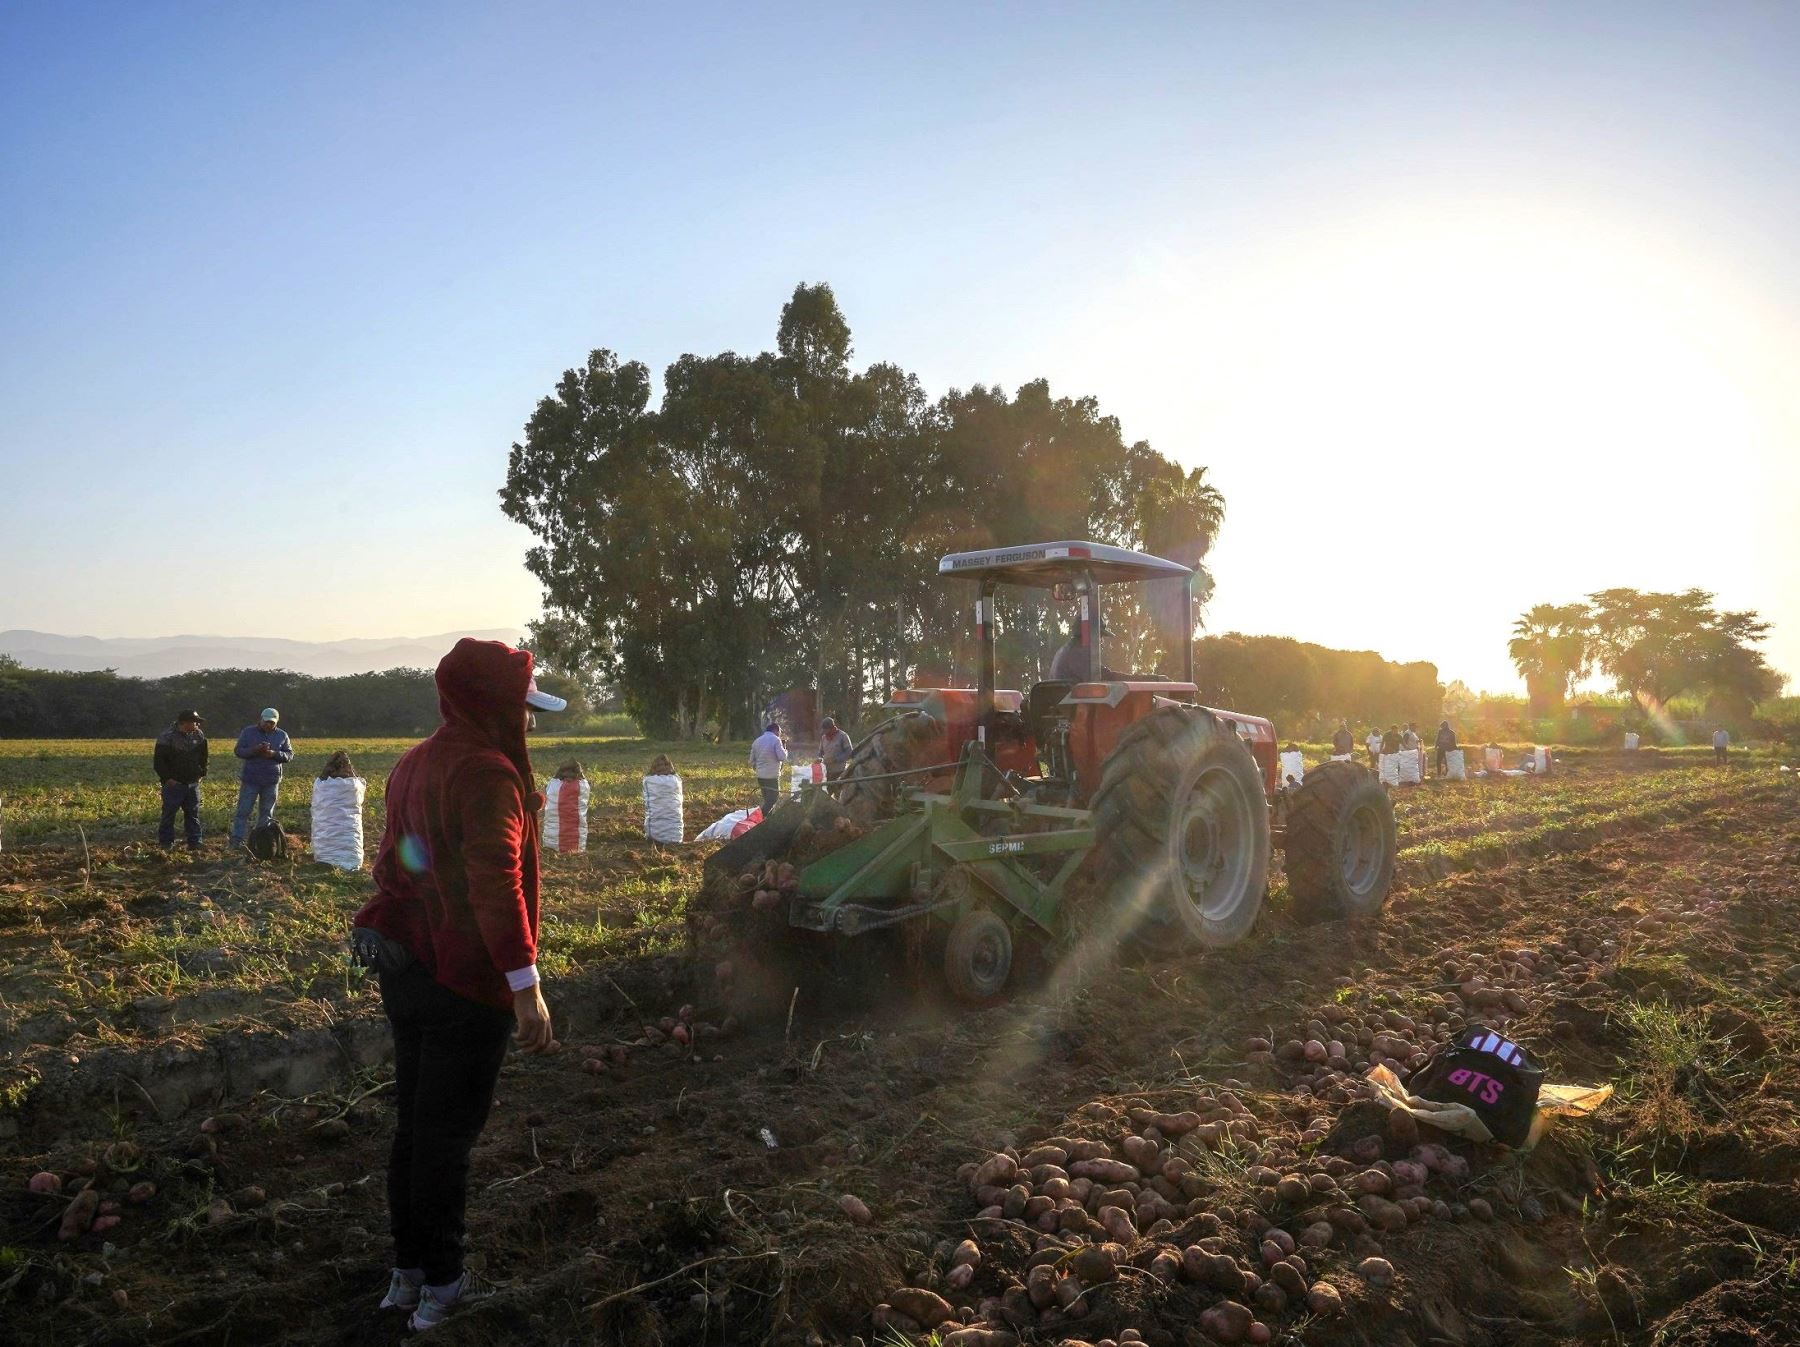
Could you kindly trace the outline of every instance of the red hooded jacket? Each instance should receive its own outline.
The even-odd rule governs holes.
[[[387,780],[385,829],[373,868],[376,892],[353,920],[405,946],[439,984],[470,999],[510,1012],[513,1003],[506,974],[535,964],[539,921],[539,811],[544,799],[536,791],[525,740],[525,695],[532,676],[533,655],[495,642],[464,638],[440,661],[435,674],[444,725],[401,758]]]

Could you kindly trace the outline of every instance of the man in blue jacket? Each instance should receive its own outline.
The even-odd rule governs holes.
[[[250,818],[253,804],[257,810],[256,826],[260,827],[272,821],[284,765],[293,758],[293,752],[288,735],[278,727],[279,711],[273,707],[262,710],[259,723],[243,730],[236,743],[235,754],[242,762],[240,791],[230,837],[232,847],[244,846],[250,827]]]

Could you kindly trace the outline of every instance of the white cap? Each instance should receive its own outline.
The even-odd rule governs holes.
[[[540,691],[534,679],[528,685],[525,700],[527,705],[536,709],[547,711],[561,711],[566,709],[568,703],[565,699]]]

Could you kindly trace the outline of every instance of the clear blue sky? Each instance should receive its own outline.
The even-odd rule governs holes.
[[[1210,470],[1230,502],[1211,624],[1436,659],[1446,677],[1508,685],[1504,628],[1522,607],[1608,585],[1706,586],[1781,623],[1770,655],[1800,675],[1800,133],[1800,8],[1787,5],[726,6],[81,4],[42,1],[0,12],[0,625],[112,636],[199,631],[325,638],[523,624],[537,609],[520,557],[529,540],[496,507],[508,444],[559,371],[603,344],[658,368],[681,352],[762,349],[795,282],[831,281],[855,330],[859,359],[902,363],[931,389],[1049,376],[1058,392],[1096,394],[1131,435]],[[1312,557],[1336,523],[1360,544],[1322,569]]]

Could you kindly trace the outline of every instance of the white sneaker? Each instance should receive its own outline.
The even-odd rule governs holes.
[[[498,1287],[471,1271],[465,1271],[458,1282],[449,1287],[439,1288],[422,1286],[417,1307],[409,1319],[409,1327],[415,1331],[423,1331],[439,1325],[456,1309],[491,1298],[498,1293]]]
[[[414,1309],[420,1302],[422,1279],[415,1279],[403,1270],[397,1268],[392,1271],[389,1287],[380,1304],[381,1309],[397,1308]]]

